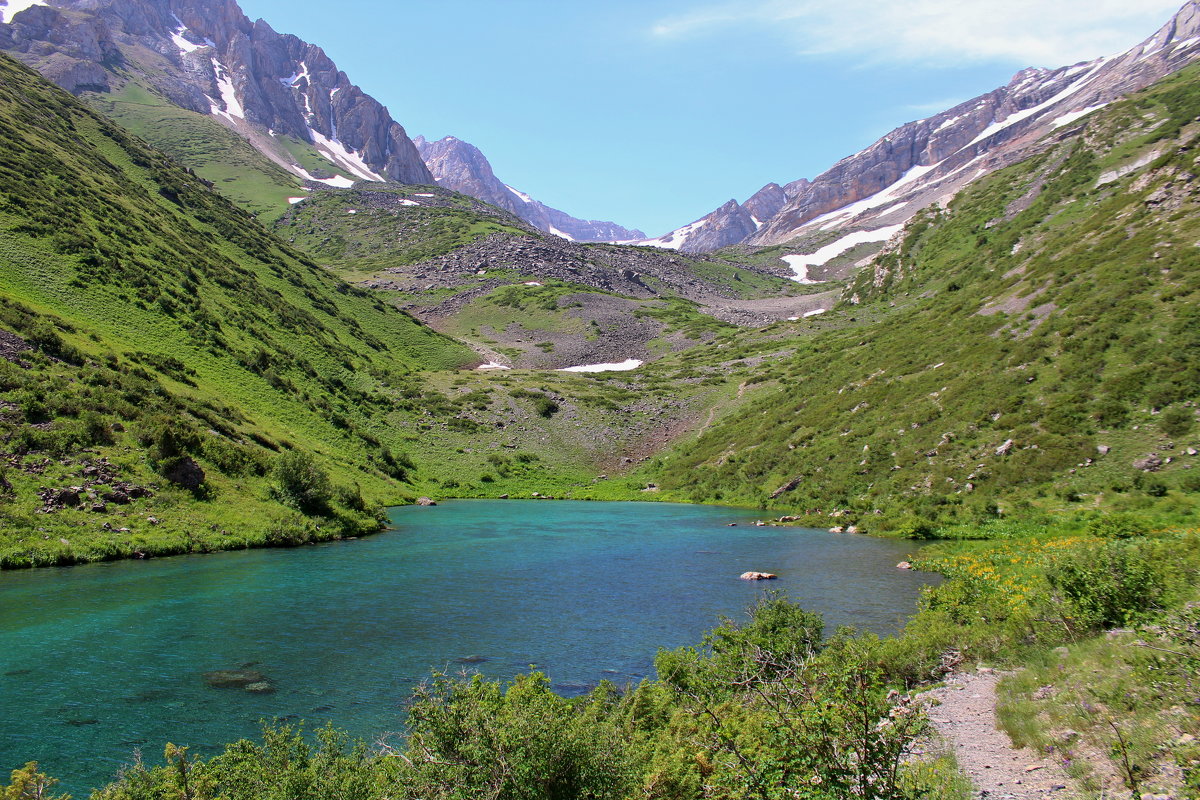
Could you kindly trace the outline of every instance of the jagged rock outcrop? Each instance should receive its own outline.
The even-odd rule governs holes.
[[[439,185],[471,196],[511,212],[540,230],[578,242],[615,242],[644,239],[646,234],[606,221],[581,220],[548,206],[509,186],[496,177],[488,160],[478,148],[451,135],[432,142],[419,136],[413,142]]]
[[[384,276],[362,284],[370,288],[400,290],[447,285],[468,277],[474,285],[479,270],[496,269],[510,270],[542,279],[552,279],[630,297],[645,298],[674,294],[700,302],[707,302],[717,298],[737,298],[737,293],[719,282],[711,282],[697,273],[695,259],[675,253],[626,247],[576,243],[552,236],[493,234],[444,254],[413,264],[384,270]],[[740,265],[742,269],[777,277],[772,269],[751,265]]]
[[[29,64],[69,92],[109,91],[131,78],[153,88],[183,108],[217,117],[247,138],[273,160],[304,177],[344,186],[357,179],[431,183],[433,179],[402,126],[393,119],[386,108],[352,84],[320,48],[291,35],[277,33],[265,21],[250,22],[234,0],[50,0],[14,0],[4,12],[4,23],[0,25],[0,47]],[[286,135],[313,145],[341,173],[305,171],[275,140]]]
[[[656,239],[642,240],[638,244],[646,245],[692,253],[707,252],[744,241],[753,235],[783,208],[793,195],[776,183],[769,183],[757,192],[743,204],[731,200],[715,211],[697,221]],[[808,181],[803,180],[788,185],[802,188],[808,185]]]
[[[733,234],[746,226],[730,222],[737,211],[727,205],[703,219],[647,243],[696,253],[744,241],[753,245],[774,245],[820,231],[836,230],[875,231],[904,223],[923,208],[953,196],[967,184],[1079,130],[1076,122],[1092,111],[1175,72],[1200,57],[1200,0],[1191,0],[1153,36],[1123,54],[1056,69],[1027,69],[1017,73],[1009,84],[929,118],[904,125],[810,181],[802,179],[781,188],[787,201],[768,214],[764,205],[751,210],[749,201],[743,205],[761,224],[742,239],[732,240]],[[777,200],[779,194],[772,190],[766,197]]]

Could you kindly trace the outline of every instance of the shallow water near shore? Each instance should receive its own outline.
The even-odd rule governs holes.
[[[432,508],[393,508],[393,529],[368,539],[287,550],[264,550],[0,574],[0,775],[32,759],[77,797],[110,779],[139,747],[148,763],[158,763],[167,740],[212,755],[226,742],[257,734],[260,719],[307,720],[311,728],[329,721],[367,739],[402,728],[404,700],[433,667],[506,678],[537,665],[563,694],[579,694],[605,678],[621,685],[652,676],[656,648],[695,644],[722,614],[736,617],[766,589],[781,589],[808,609],[825,613],[828,630],[845,623],[883,633],[896,630],[932,576],[897,570],[894,565],[915,550],[914,544],[792,528],[753,527],[754,511],[655,503],[596,503],[557,501],[454,501]],[[237,669],[258,671],[275,691],[263,694],[206,685],[204,672]],[[777,581],[754,583],[737,580],[747,570],[777,572]]]

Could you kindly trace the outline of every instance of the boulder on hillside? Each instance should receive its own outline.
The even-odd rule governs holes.
[[[801,483],[803,479],[803,476],[798,476],[775,490],[770,496],[771,499],[777,499],[784,494],[797,488]]]
[[[174,460],[166,466],[162,473],[164,478],[179,487],[190,490],[195,490],[204,484],[205,474],[202,468],[195,460],[188,456],[185,456]]]
[[[1134,461],[1132,465],[1135,469],[1147,472],[1153,472],[1158,470],[1163,466],[1164,462],[1158,455],[1152,453],[1144,458]]]

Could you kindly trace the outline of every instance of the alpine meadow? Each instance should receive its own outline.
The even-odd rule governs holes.
[[[318,46],[246,17],[234,0],[9,0],[0,9],[0,741],[0,800],[384,800],[751,799],[1200,798],[1200,0],[1191,0],[1154,35],[1122,53],[1053,69],[1024,68],[1006,85],[899,128],[813,177],[775,183],[657,238],[615,222],[574,217],[502,182],[480,149],[457,138],[414,137]]]

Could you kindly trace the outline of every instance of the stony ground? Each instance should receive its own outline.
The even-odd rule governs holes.
[[[945,686],[931,691],[928,695],[939,703],[930,708],[929,716],[936,731],[952,749],[960,767],[976,787],[977,797],[992,800],[1068,800],[1077,796],[1071,789],[1072,783],[1057,763],[1027,749],[1014,749],[1007,734],[996,726],[996,686],[1002,675],[982,670],[977,672],[955,674],[949,677]]]

